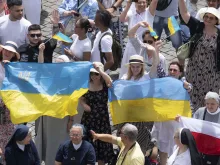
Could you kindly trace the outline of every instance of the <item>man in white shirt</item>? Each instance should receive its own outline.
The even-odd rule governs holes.
[[[91,53],[91,61],[94,62],[102,62],[101,56],[99,48],[99,41],[101,45],[101,51],[103,55],[104,66],[104,70],[106,71],[111,68],[111,67],[114,63],[113,55],[112,52],[112,48],[113,40],[111,34],[112,36],[112,32],[109,28],[111,19],[111,16],[109,12],[107,11],[102,11],[98,10],[96,13],[95,19],[95,23],[96,27],[100,30],[96,35],[96,38],[95,38],[93,47]],[[105,33],[109,33],[107,34],[105,36]],[[101,39],[101,43],[100,41]]]
[[[7,2],[8,9],[9,8],[10,13],[11,14],[0,17],[0,44],[4,45],[7,41],[11,41],[15,42],[18,46],[21,46],[23,44],[27,43],[28,39],[27,38],[28,28],[31,24],[30,22],[23,18],[23,11],[22,0],[11,0]]]

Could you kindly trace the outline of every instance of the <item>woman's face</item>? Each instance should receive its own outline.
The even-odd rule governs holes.
[[[203,18],[204,24],[207,26],[214,26],[218,23],[218,19],[212,14],[208,13],[206,13]]]
[[[74,30],[75,34],[80,35],[81,34],[83,29],[82,29],[80,25],[80,21],[78,20],[75,25],[75,29]]]
[[[217,9],[218,8],[219,0],[207,0],[207,3],[209,7],[213,7]]]
[[[30,144],[31,138],[32,140],[31,132],[29,132],[27,136],[26,135],[25,139],[20,142],[21,144],[25,145]]]
[[[100,81],[101,76],[100,75],[99,73],[94,72],[90,72],[90,76],[92,81],[94,82],[95,81]]]
[[[130,64],[131,71],[133,76],[136,76],[141,73],[143,66],[142,64]]]
[[[138,2],[135,2],[136,11],[139,13],[140,13],[144,12],[147,6],[147,1],[145,0],[138,0]]]
[[[146,43],[153,46],[154,48],[155,46],[155,41],[153,37],[149,34],[147,34],[144,36],[143,43]]]
[[[180,77],[182,73],[181,73],[179,68],[178,65],[170,65],[168,71],[168,75],[174,78],[179,79],[179,77]]]
[[[3,56],[3,60],[7,60],[10,61],[15,55],[15,53],[7,50],[5,49],[2,50],[2,56],[3,54],[2,58]]]
[[[206,107],[210,113],[212,113],[216,112],[219,106],[219,103],[214,99],[208,99],[206,100],[205,101]]]

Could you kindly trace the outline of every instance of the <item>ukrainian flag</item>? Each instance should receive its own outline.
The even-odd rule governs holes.
[[[63,41],[68,43],[72,43],[73,41],[67,36],[60,32],[56,33],[52,38],[53,38],[59,41]]]
[[[78,99],[84,94],[88,91],[89,77],[89,72],[92,65],[90,62],[61,63],[50,63],[45,64],[33,63],[23,63],[20,62],[16,63],[10,63],[5,65],[5,78],[0,93],[3,100],[6,105],[10,111],[11,119],[14,124],[16,124],[33,121],[39,117],[43,115],[51,116],[58,118],[62,118],[68,115],[74,116],[73,115],[77,114],[77,110]]]
[[[175,34],[177,31],[181,30],[179,25],[175,17],[173,16],[172,16],[168,18],[168,27],[170,34],[171,35]]]
[[[156,39],[158,39],[158,37],[156,33],[150,25],[149,24],[148,28],[150,32],[150,35]]]
[[[169,77],[165,77],[167,78],[153,79],[146,81],[137,82],[124,80],[121,80],[114,82],[113,87],[109,89],[109,93],[110,111],[112,116],[113,124],[118,124],[126,122],[136,122],[159,121],[163,121],[174,120],[174,119],[178,113],[182,116],[191,117],[190,98],[187,91],[184,89],[182,81]]]

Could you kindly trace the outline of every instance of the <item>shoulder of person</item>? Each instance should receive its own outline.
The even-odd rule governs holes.
[[[31,22],[24,18],[22,18],[21,21],[22,24],[28,27],[31,25]]]
[[[102,33],[103,38],[112,38],[112,34],[113,34],[111,30],[109,28],[106,32]],[[106,34],[107,32],[108,34]],[[109,33],[110,33],[111,34],[109,34]]]
[[[82,146],[88,149],[93,148],[94,148],[92,144],[89,142],[85,140],[82,141]]]

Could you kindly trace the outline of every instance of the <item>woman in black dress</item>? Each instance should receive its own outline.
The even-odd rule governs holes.
[[[111,130],[107,102],[108,104],[108,87],[110,87],[112,82],[110,77],[104,72],[104,67],[101,62],[96,62],[92,65],[95,67],[90,70],[90,79],[89,90],[85,95],[81,97],[80,102],[82,105],[84,109],[84,113],[82,117],[81,123],[85,126],[88,132],[87,136],[88,140],[88,141],[92,143],[95,149],[97,162],[98,162],[98,165],[104,165],[105,163],[109,163],[110,161],[113,157],[113,148],[112,144],[99,141],[99,140],[93,142],[91,134],[90,135],[89,130],[92,130],[98,133],[111,134]]]

